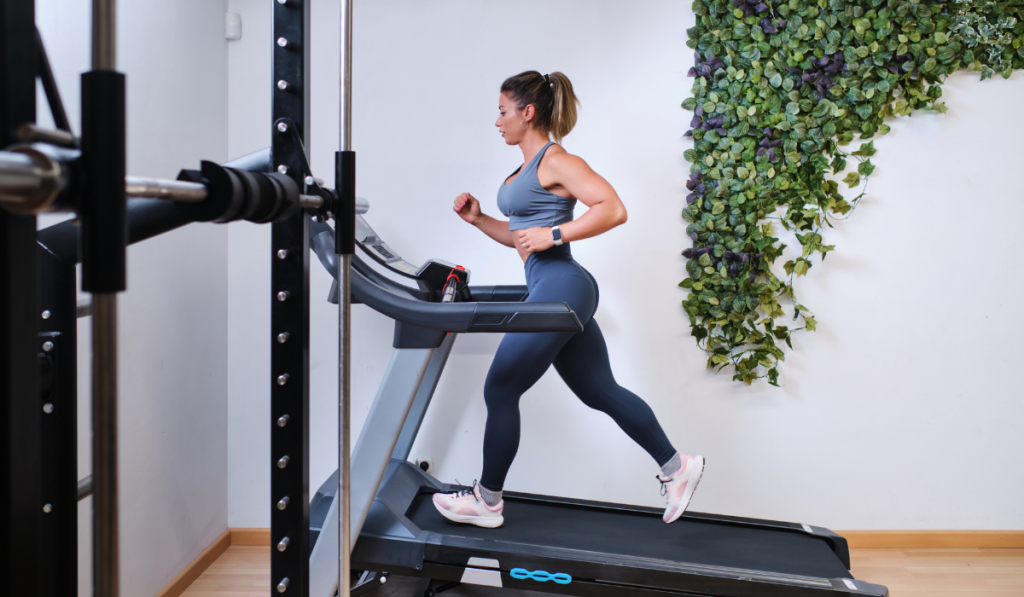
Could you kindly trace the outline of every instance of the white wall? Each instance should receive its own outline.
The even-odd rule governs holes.
[[[119,300],[119,409],[121,593],[125,595],[154,595],[227,527],[227,228],[213,225],[192,225],[131,247],[128,252],[128,289]],[[134,175],[173,178],[182,167],[196,168],[200,159],[223,161],[227,158],[227,50],[223,30],[224,0],[127,0],[118,3],[118,68],[127,75],[128,172]],[[75,133],[80,133],[79,74],[90,68],[90,3],[42,0],[37,3],[37,20]],[[79,321],[79,476],[90,474],[89,379],[89,319]],[[80,595],[91,595],[91,498],[80,502]],[[40,123],[52,122],[40,92]],[[40,226],[50,225],[59,218],[46,217]]]
[[[354,145],[359,157],[358,193],[372,200],[368,219],[396,250],[415,263],[435,256],[468,266],[476,284],[522,284],[522,266],[514,252],[491,242],[448,211],[459,192],[472,191],[494,216],[496,186],[522,162],[518,149],[505,147],[492,126],[500,81],[523,70],[564,71],[583,102],[579,125],[564,144],[614,185],[630,211],[627,225],[573,246],[574,255],[601,283],[600,320],[618,381],[649,401],[678,449],[707,456],[709,468],[692,505],[697,510],[805,522],[841,529],[1022,529],[1024,475],[1011,459],[1024,451],[1024,410],[1017,396],[1013,365],[1022,355],[1015,297],[1022,289],[1014,247],[1022,208],[1015,178],[1024,122],[1009,117],[1024,92],[1024,77],[979,82],[975,74],[959,73],[946,84],[947,115],[922,114],[892,122],[893,131],[879,142],[871,193],[854,216],[827,236],[838,249],[797,285],[802,302],[812,308],[820,323],[817,333],[797,335],[784,367],[781,390],[762,384],[748,387],[704,371],[705,356],[692,342],[677,283],[686,275],[680,251],[688,245],[679,211],[684,207],[688,113],[679,108],[692,83],[684,76],[693,59],[684,35],[694,16],[684,4],[668,0],[523,2],[514,5],[478,1],[355,2]],[[508,489],[659,506],[655,464],[603,415],[583,407],[552,370],[523,399],[524,440],[507,481]],[[269,436],[266,432],[269,233],[236,225],[229,236],[230,372],[230,526],[268,527]],[[480,475],[483,418],[482,384],[499,338],[467,334],[458,340],[412,455],[433,457],[440,479],[467,482]],[[270,14],[260,0],[228,0],[231,11],[242,13],[246,39],[230,48],[229,146],[233,155],[267,146]],[[324,301],[329,275],[313,264],[311,482],[316,486],[335,466],[336,310]],[[313,1],[313,169],[328,181],[337,140],[337,2]],[[354,308],[353,423],[360,425],[389,359],[392,324],[387,318],[358,305]]]

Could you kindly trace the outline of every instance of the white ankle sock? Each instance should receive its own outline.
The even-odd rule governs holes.
[[[478,483],[479,492],[485,503],[489,506],[493,507],[500,503],[502,498],[502,491],[492,491],[488,489],[481,484]]]
[[[681,455],[677,452],[670,460],[661,467],[663,477],[669,477],[679,471],[682,467],[682,462]]]

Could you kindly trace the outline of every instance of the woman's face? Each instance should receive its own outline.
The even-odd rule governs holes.
[[[517,145],[521,142],[529,128],[529,124],[526,121],[528,113],[532,112],[532,106],[528,105],[524,111],[519,111],[514,101],[508,97],[505,93],[501,93],[499,97],[499,115],[495,124],[507,145]],[[525,129],[519,124],[521,122],[528,127]]]

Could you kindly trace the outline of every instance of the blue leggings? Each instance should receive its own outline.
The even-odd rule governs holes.
[[[529,302],[566,302],[584,325],[583,332],[507,333],[501,342],[486,378],[484,394],[488,411],[484,439],[484,463],[480,483],[491,491],[501,490],[518,448],[520,437],[519,401],[522,395],[539,380],[552,363],[569,388],[588,406],[606,413],[661,466],[668,462],[676,452],[658,422],[651,408],[639,397],[616,383],[611,370],[605,340],[594,317],[600,294],[593,276],[573,259],[567,243],[529,256],[525,265]]]

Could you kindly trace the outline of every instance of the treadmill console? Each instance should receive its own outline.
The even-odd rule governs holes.
[[[421,283],[421,287],[425,284],[429,289],[441,293],[450,275],[454,275],[459,279],[455,289],[460,292],[468,285],[470,272],[461,266],[437,259],[431,259],[421,266],[416,266],[406,261],[382,240],[361,215],[356,216],[356,241],[361,248],[376,261],[394,272],[403,276],[414,279]]]

